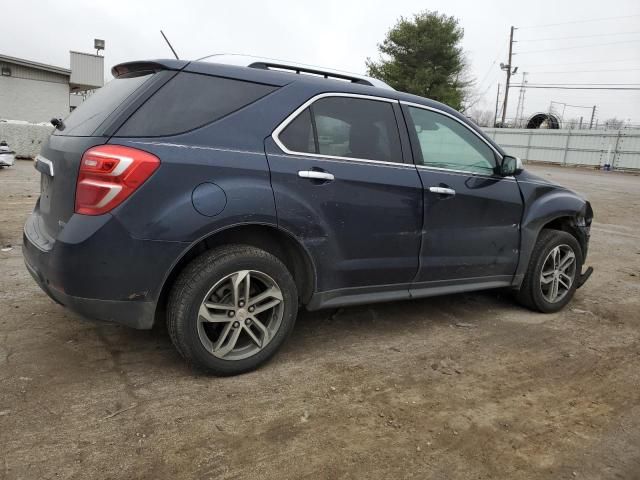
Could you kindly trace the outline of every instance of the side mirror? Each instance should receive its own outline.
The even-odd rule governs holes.
[[[504,177],[516,175],[522,172],[524,168],[523,164],[520,158],[512,156],[505,155],[502,160],[501,164],[499,168],[499,174]]]

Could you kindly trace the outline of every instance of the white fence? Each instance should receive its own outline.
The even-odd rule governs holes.
[[[484,130],[493,140],[504,148],[508,153],[519,157],[525,161],[532,161],[554,163],[564,165],[581,165],[599,167],[610,165],[612,169],[640,170],[640,130],[557,130],[533,129],[485,128]]]

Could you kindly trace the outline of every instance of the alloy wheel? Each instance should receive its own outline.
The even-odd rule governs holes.
[[[576,272],[576,257],[574,251],[570,246],[564,244],[554,247],[548,254],[543,264],[540,276],[540,285],[543,297],[547,302],[552,303],[560,302],[569,292],[575,280]]]
[[[252,270],[241,270],[228,275],[216,283],[205,296],[199,308],[197,326],[199,336],[203,346],[214,356],[226,360],[239,360],[253,356],[266,347],[276,334],[282,321],[284,312],[284,304],[282,291],[275,281],[265,273]]]

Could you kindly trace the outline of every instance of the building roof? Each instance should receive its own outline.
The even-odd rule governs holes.
[[[70,76],[72,70],[64,68],[23,59],[18,58],[0,54],[0,62],[12,63],[23,66],[46,71],[63,75]]]

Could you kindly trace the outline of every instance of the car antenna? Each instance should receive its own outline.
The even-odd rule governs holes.
[[[176,59],[179,60],[179,58],[176,52],[172,46],[168,39],[162,30],[160,30],[160,32],[166,42],[173,53]]]

